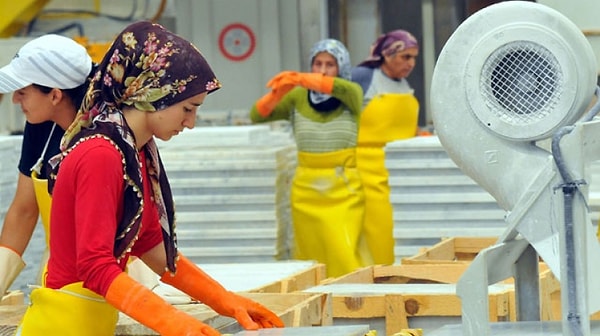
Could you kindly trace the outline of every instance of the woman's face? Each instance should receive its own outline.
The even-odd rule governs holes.
[[[313,59],[311,69],[313,73],[321,73],[327,76],[337,77],[339,70],[336,58],[327,52],[319,52]]]
[[[55,107],[53,103],[53,92],[45,93],[38,89],[32,85],[18,90],[13,93],[12,98],[12,103],[20,105],[21,109],[24,114],[26,119],[29,123],[36,124],[52,120],[53,111]]]
[[[384,61],[381,66],[381,70],[389,77],[396,79],[400,79],[408,77],[414,68],[416,63],[416,58],[419,54],[419,49],[415,47],[411,47],[413,48],[408,48],[393,55],[389,56],[384,56]]]
[[[184,128],[192,129],[195,125],[197,110],[202,104],[208,93],[204,92],[180,102],[165,109],[155,112],[147,112],[148,124],[151,133],[157,138],[166,141],[183,131]]]

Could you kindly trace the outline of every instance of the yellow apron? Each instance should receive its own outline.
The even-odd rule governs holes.
[[[82,287],[82,282],[67,285],[60,289],[56,290],[44,287],[34,289],[31,293],[29,306],[26,311],[22,321],[17,330],[15,336],[38,336],[42,335],[81,336],[101,336],[114,335],[118,318],[118,311],[111,305],[106,302],[102,296]]]
[[[385,165],[385,144],[391,141],[415,137],[418,127],[418,115],[419,105],[417,99],[411,94],[399,94],[391,93],[375,96],[364,109],[361,116],[358,138],[357,157],[357,165],[364,188],[365,196],[364,236],[371,255],[375,264],[393,264],[395,260],[394,247],[395,243],[393,231],[394,224],[393,215],[393,208],[390,201],[389,173]]]
[[[39,179],[36,172],[32,170],[31,177],[33,184],[36,198],[42,223],[44,228],[45,236],[45,243],[46,243],[40,266],[40,273],[38,276],[40,282],[44,287],[47,271],[47,263],[49,255],[49,250],[50,216],[51,204],[52,200],[47,188],[48,184],[48,181],[44,179]]]
[[[294,230],[294,258],[302,260],[315,260],[326,265],[328,277],[336,277],[353,271],[365,265],[365,259],[369,259],[365,245],[361,251],[362,224],[364,209],[364,194],[356,167],[355,154],[355,148],[328,153],[314,153],[298,152],[298,164],[293,181],[291,192],[292,218]]]
[[[45,282],[47,270],[47,263],[49,256],[49,237],[50,231],[49,227],[50,223],[51,197],[48,191],[48,180],[38,178],[44,165],[44,157],[50,144],[51,139],[56,128],[56,124],[53,124],[53,126],[42,151],[39,158],[31,169],[31,178],[33,183],[34,191],[39,212],[44,229],[45,235],[45,247],[40,264],[40,268],[38,276],[39,282],[42,286],[45,286]]]

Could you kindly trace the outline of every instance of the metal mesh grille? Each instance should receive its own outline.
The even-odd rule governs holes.
[[[492,113],[507,123],[517,125],[527,125],[543,119],[552,112],[561,95],[563,75],[556,59],[547,49],[540,45],[525,41],[508,44],[494,52],[486,61],[483,67],[480,82],[482,94]]]

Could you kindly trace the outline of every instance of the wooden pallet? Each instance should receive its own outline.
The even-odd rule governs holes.
[[[370,266],[336,279],[328,279],[318,286],[303,291],[313,293],[328,293],[332,295],[333,324],[348,323],[353,324],[366,322],[381,335],[391,336],[404,329],[415,328],[423,328],[424,334],[446,323],[460,323],[461,311],[460,298],[455,294],[457,280],[468,264],[447,264],[445,265],[414,265]],[[514,321],[516,316],[514,305],[514,286],[510,284],[497,284],[489,287],[489,313],[491,322],[506,321]]]
[[[541,301],[547,303],[542,306],[542,320],[547,321],[558,321],[562,320],[562,309],[561,286],[559,280],[548,270],[547,273],[540,277],[540,285]],[[596,312],[590,315],[590,320],[600,320],[600,312]]]
[[[316,326],[325,326],[332,325],[332,307],[330,294],[324,293],[298,293],[281,294],[271,293],[240,293],[262,304],[277,314],[284,322],[287,327]],[[193,316],[223,333],[230,333],[239,332],[241,328],[236,321],[230,318],[221,316],[204,304],[188,304],[184,305],[176,305],[177,308]],[[12,336],[27,307],[26,305],[13,305],[9,306],[0,306],[0,336]],[[158,334],[125,315],[121,313],[117,326],[115,336],[153,336]]]
[[[492,245],[496,242],[497,238],[493,237],[480,238],[476,237],[454,237],[444,239],[430,248],[426,248],[414,256],[408,257],[402,259],[402,264],[420,267],[430,266],[437,267],[444,267],[448,265],[458,265],[456,264],[468,265],[475,257],[479,251]],[[544,262],[540,262],[539,266],[540,276],[540,297],[541,317],[542,321],[558,321],[562,319],[561,294],[561,287],[559,281]],[[600,320],[600,312],[596,312],[590,316],[590,320]],[[513,279],[507,279],[504,283],[513,283]]]
[[[299,271],[291,275],[264,285],[260,286],[249,291],[255,293],[288,293],[300,291],[307,288],[313,287],[326,280],[326,265],[317,263]]]
[[[499,239],[496,237],[453,237],[451,238],[445,238],[431,247],[422,249],[419,253],[413,256],[407,257],[401,259],[401,264],[433,264],[456,263],[470,263],[481,250],[493,245]]]

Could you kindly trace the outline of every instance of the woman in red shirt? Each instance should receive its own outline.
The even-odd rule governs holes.
[[[283,323],[274,313],[257,303],[228,291],[177,251],[173,200],[168,181],[154,139],[168,140],[186,128],[194,128],[197,110],[207,95],[221,86],[200,52],[191,43],[155,24],[140,21],[127,27],[114,42],[93,78],[81,109],[62,139],[62,153],[51,160],[50,188],[53,195],[51,218],[50,249],[46,286],[32,291],[30,305],[16,335],[113,335],[119,310],[162,335],[220,335],[216,330],[175,308],[127,275],[124,271],[129,256],[138,256],[167,283],[210,306],[219,314],[235,318],[246,329],[282,327]]]

